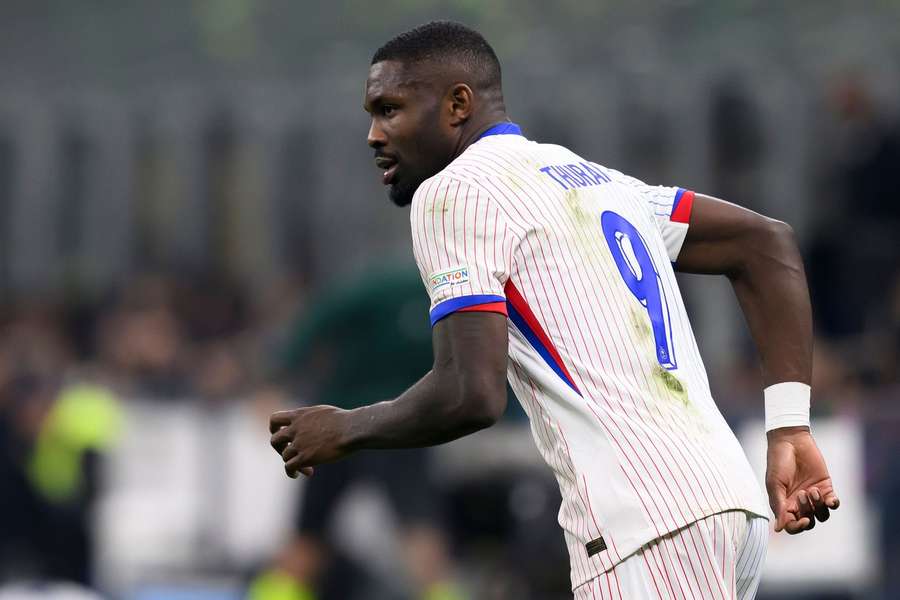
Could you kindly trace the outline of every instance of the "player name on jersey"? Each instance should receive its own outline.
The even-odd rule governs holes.
[[[563,147],[529,141],[507,123],[471,145],[447,167],[418,187],[410,211],[414,254],[431,299],[431,320],[434,325],[455,312],[478,310],[507,314],[509,334],[509,382],[529,417],[537,448],[556,475],[563,496],[559,514],[571,558],[573,588],[600,575],[648,542],[715,513],[738,508],[766,517],[767,504],[738,442],[716,407],[672,268],[688,229],[692,194],[676,187],[651,186],[581,157]]]
[[[552,165],[541,168],[540,171],[550,177],[564,189],[592,186],[610,182],[612,180],[602,170],[601,166],[588,162],[581,162],[577,164],[572,163],[570,164]]]

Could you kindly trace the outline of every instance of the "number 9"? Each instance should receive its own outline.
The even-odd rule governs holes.
[[[660,365],[669,370],[677,369],[677,364],[673,352],[673,344],[668,307],[662,282],[645,242],[636,228],[622,216],[612,211],[606,211],[601,216],[601,225],[607,243],[620,273],[627,287],[643,306],[649,315],[654,336],[657,359]]]

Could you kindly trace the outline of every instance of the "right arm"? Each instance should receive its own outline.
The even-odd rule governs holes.
[[[766,386],[782,382],[795,381],[810,384],[812,369],[812,314],[802,260],[791,227],[784,223],[718,199],[695,194],[687,236],[675,263],[679,272],[726,275],[730,280],[762,361],[763,379]]]
[[[810,384],[812,371],[812,316],[808,290],[802,260],[791,226],[718,199],[695,194],[686,238],[677,257],[676,268],[679,272],[726,275],[731,282],[761,359],[765,386],[788,382]],[[829,511],[839,506],[826,465],[806,426],[776,427],[767,432],[768,446],[766,483],[771,506],[776,518],[776,529],[796,533],[813,528],[817,519],[823,521],[829,519]]]

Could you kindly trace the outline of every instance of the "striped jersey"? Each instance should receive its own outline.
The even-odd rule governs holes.
[[[587,160],[563,147],[527,140],[513,123],[492,127],[441,172],[422,183],[414,195],[410,216],[415,257],[431,300],[432,325],[456,311],[490,311],[507,315],[509,332],[508,381],[529,417],[537,448],[555,474],[563,496],[559,516],[569,550],[573,588],[605,572],[650,541],[710,515],[735,508],[767,517],[767,502],[737,440],[716,406],[672,268],[688,229],[693,193],[679,188],[652,186]]]

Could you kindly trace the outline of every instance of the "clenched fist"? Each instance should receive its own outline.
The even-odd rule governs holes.
[[[347,444],[347,411],[332,406],[318,405],[273,413],[270,420],[271,445],[281,456],[285,464],[285,471],[289,477],[296,478],[300,473],[311,477],[315,465],[336,461],[350,453]]]

